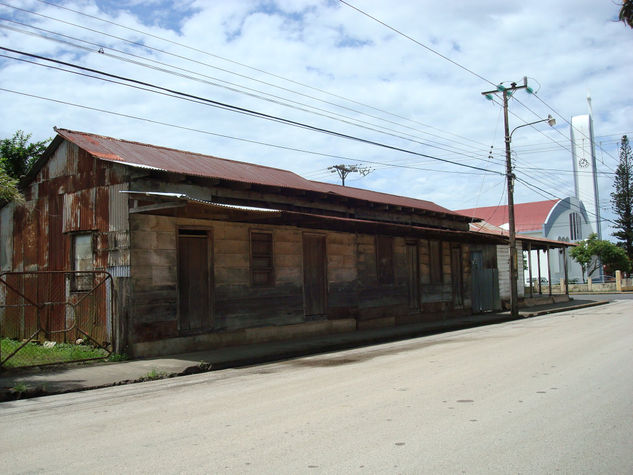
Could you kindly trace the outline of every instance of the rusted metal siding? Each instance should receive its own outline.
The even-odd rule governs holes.
[[[11,204],[4,207],[0,219],[0,238],[2,242],[2,268],[8,271],[53,271],[71,270],[73,266],[71,246],[73,233],[90,233],[92,237],[93,262],[91,268],[106,270],[112,265],[116,266],[117,274],[123,276],[130,274],[124,267],[129,264],[129,242],[127,218],[127,197],[121,198],[119,191],[124,188],[125,175],[120,167],[96,159],[72,143],[61,141],[55,151],[32,178],[25,191],[26,204],[22,205]],[[29,295],[48,295],[51,288],[64,288],[63,273],[50,275],[48,279],[24,278],[20,289]],[[69,325],[67,308],[60,305],[49,305],[40,314],[44,327],[52,332],[62,330]],[[21,309],[20,328],[12,329],[22,336],[35,326],[35,310],[31,308]],[[108,321],[93,323],[108,327],[108,334],[112,329],[109,319],[113,310],[107,301],[93,303],[100,308],[99,315],[103,315]],[[111,210],[115,210],[116,222],[110,222]],[[114,203],[109,202],[114,196]]]
[[[128,191],[129,187],[127,183],[113,184],[109,188],[109,196],[108,201],[109,231],[114,232],[129,231],[128,196],[122,191]]]
[[[13,214],[15,207],[15,203],[10,203],[0,210],[0,271],[8,271],[11,267],[11,259],[13,252]]]

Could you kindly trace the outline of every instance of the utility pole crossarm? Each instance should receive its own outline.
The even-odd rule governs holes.
[[[350,165],[341,164],[328,167],[328,168],[332,173],[338,173],[339,177],[340,177],[342,182],[342,186],[345,186],[345,178],[351,173],[358,173],[362,176],[366,176],[374,170],[369,167],[365,167],[357,165]]]

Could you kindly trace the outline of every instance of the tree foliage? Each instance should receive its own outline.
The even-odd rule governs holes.
[[[19,129],[11,138],[7,138],[0,141],[0,204],[15,200],[19,202],[24,200],[18,188],[18,180],[25,175],[33,164],[45,150],[51,139],[32,143],[29,142],[31,134],[26,134]]]
[[[37,142],[29,142],[32,134],[25,134],[22,130],[18,130],[11,138],[6,138],[0,141],[0,164],[7,174],[14,179],[18,179],[27,173],[30,168],[40,155],[44,152],[50,141],[50,139]]]
[[[597,269],[601,262],[606,268],[607,274],[613,274],[617,269],[626,272],[630,272],[631,268],[631,262],[623,249],[608,241],[603,240],[599,240],[597,234],[593,233],[586,240],[578,242],[577,246],[571,249],[570,254],[581,266],[589,278]]]
[[[17,180],[9,176],[4,169],[0,168],[0,206],[5,203],[12,201],[23,202],[23,197],[19,191],[17,184]]]
[[[628,138],[625,134],[620,142],[619,163],[616,172],[614,183],[615,191],[611,193],[611,198],[612,208],[616,216],[614,226],[617,231],[612,234],[618,239],[618,244],[625,249],[629,259],[633,261],[633,156]]]
[[[621,21],[628,25],[629,27],[633,28],[633,0],[624,0],[621,7],[619,14],[619,21]]]

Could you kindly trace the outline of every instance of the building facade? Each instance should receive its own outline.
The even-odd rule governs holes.
[[[46,152],[23,181],[26,205],[6,204],[0,212],[0,234],[3,246],[0,264],[2,272],[72,271],[76,283],[68,292],[80,292],[82,273],[108,272],[115,300],[104,324],[118,350],[136,356],[160,354],[442,319],[472,313],[471,249],[493,249],[501,238],[468,231],[470,219],[427,201],[306,180],[288,171],[57,128],[57,135]],[[44,293],[39,283],[21,291]],[[50,316],[48,325],[65,319]],[[11,328],[26,328],[24,321]],[[12,318],[27,318],[17,312]]]

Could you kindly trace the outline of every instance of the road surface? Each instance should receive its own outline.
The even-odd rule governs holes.
[[[0,466],[3,473],[289,473],[470,473],[633,473],[633,306],[628,302],[614,302],[607,305],[342,352],[296,359],[291,361],[72,394],[0,404]]]

